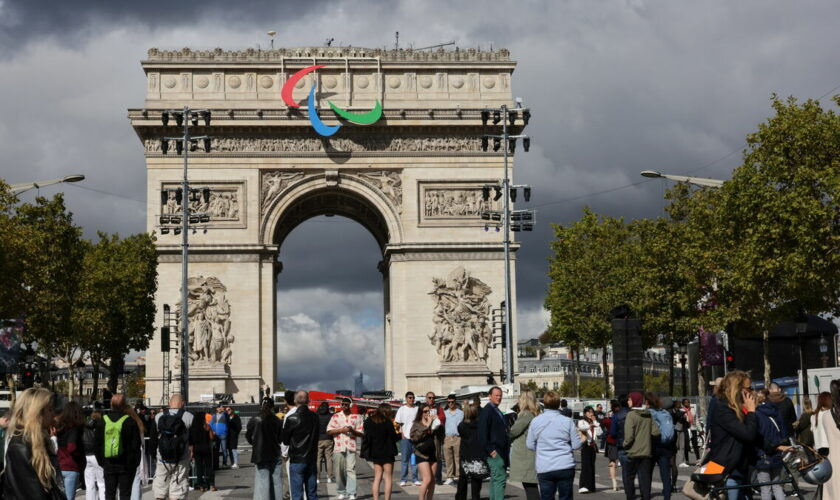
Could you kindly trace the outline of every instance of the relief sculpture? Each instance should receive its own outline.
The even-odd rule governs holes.
[[[368,137],[348,138],[333,138],[329,140],[330,150],[337,152],[480,152],[480,138],[472,136],[467,137],[447,136],[427,136],[429,137],[389,138]],[[212,153],[261,153],[284,152],[325,152],[323,140],[312,138],[298,138],[292,137],[272,138],[219,137],[213,139]],[[161,153],[159,139],[146,139],[145,144],[146,153]],[[200,149],[190,155],[204,155],[204,151]]]
[[[457,266],[446,279],[432,278],[434,289],[430,294],[435,304],[433,312],[433,332],[428,336],[435,347],[442,362],[481,362],[487,359],[489,347],[492,339],[492,331],[490,322],[491,307],[487,297],[492,292],[491,288],[480,280],[470,276],[463,266]]]
[[[211,189],[210,193],[209,202],[205,203],[203,197],[190,201],[189,209],[193,213],[208,213],[213,221],[238,221],[240,218],[240,203],[239,194],[237,189]],[[180,203],[177,202],[175,191],[170,188],[167,201],[162,206],[161,214],[180,214],[182,209]]]
[[[398,209],[401,213],[402,203],[402,186],[401,177],[398,172],[390,171],[378,171],[374,172],[366,172],[357,174],[362,178],[374,184]]]
[[[263,213],[289,184],[293,181],[304,177],[304,172],[296,171],[271,171],[263,174],[261,191],[262,209]]]
[[[226,296],[226,288],[217,277],[189,277],[188,283],[189,355],[192,365],[230,365],[232,354],[231,345],[235,339],[231,332],[231,308]],[[180,301],[176,307],[176,319],[180,324]]]
[[[424,194],[424,217],[429,218],[477,218],[483,210],[492,210],[493,201],[483,201],[480,187],[472,189],[425,189]]]

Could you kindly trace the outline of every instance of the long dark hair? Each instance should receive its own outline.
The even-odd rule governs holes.
[[[391,405],[386,403],[381,403],[377,408],[375,412],[371,417],[371,420],[375,423],[380,424],[387,421],[390,421],[392,416],[392,410]]]
[[[414,422],[420,422],[422,421],[423,413],[429,409],[429,405],[425,403],[420,403],[418,406],[418,410],[415,417]]]
[[[260,411],[260,416],[264,419],[269,417],[275,414],[274,411],[274,404],[272,400],[266,398],[261,406]]]
[[[58,424],[57,426],[59,431],[64,431],[83,426],[85,422],[84,414],[80,405],[74,401],[69,401],[61,413],[58,418]]]

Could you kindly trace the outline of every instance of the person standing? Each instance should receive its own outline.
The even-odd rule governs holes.
[[[776,382],[771,382],[769,386],[769,394],[767,398],[768,402],[777,408],[778,415],[784,428],[785,435],[790,436],[794,436],[794,430],[793,426],[797,419],[795,407],[791,400]]]
[[[230,407],[225,407],[225,410],[228,415],[228,446],[229,458],[231,462],[231,469],[239,469],[239,457],[238,444],[239,436],[242,430],[242,423],[239,414]]]
[[[438,421],[439,425],[437,425],[433,434],[435,445],[435,450],[436,456],[439,460],[443,459],[443,445],[445,433],[445,418],[446,420],[444,409],[436,403],[436,396],[434,392],[429,391],[426,395],[426,405],[434,409],[436,418]],[[439,463],[436,471],[435,480],[438,485],[442,484],[442,468]]]
[[[52,449],[50,438],[53,429],[54,413],[53,394],[44,388],[29,388],[19,395],[12,410],[11,417],[7,430],[7,442],[5,452],[5,465],[2,484],[3,498],[11,500],[50,500],[64,496],[58,459]]]
[[[579,493],[583,494],[595,491],[595,462],[598,449],[598,441],[602,432],[599,423],[595,417],[594,409],[590,406],[584,408],[582,417],[578,422],[578,430],[580,434],[582,444],[581,451],[581,473],[579,481]]]
[[[629,412],[628,402],[629,400],[626,393],[618,396],[618,403],[620,407],[617,412],[614,410],[609,434],[615,442],[617,449],[618,465],[621,469],[622,482],[625,492],[628,488],[627,465],[627,456],[624,447],[624,431],[626,419]]]
[[[568,408],[568,403],[566,399],[561,399],[560,406],[560,413],[567,417],[568,418],[572,418],[573,414],[571,410],[571,409]]]
[[[826,392],[822,392],[818,397],[817,406],[810,418],[810,425],[813,437],[813,448],[822,454],[826,456],[828,452],[827,445],[827,437],[824,430],[820,424],[822,412],[830,411],[832,407],[832,397],[830,393]]]
[[[195,414],[196,422],[190,429],[190,441],[193,445],[193,456],[195,467],[195,488],[204,493],[206,490],[217,491],[215,484],[215,473],[213,456],[216,451],[216,445],[213,443],[216,437],[211,425],[206,422],[205,412],[199,412]]]
[[[541,413],[534,392],[529,390],[525,390],[520,393],[517,405],[519,409],[517,417],[510,429],[511,446],[510,469],[509,481],[522,483],[527,500],[538,500],[539,496],[535,460],[536,456],[535,452],[529,449],[526,444],[528,430],[533,419]]]
[[[535,464],[541,500],[554,500],[558,493],[560,500],[572,500],[575,469],[574,450],[580,448],[582,444],[574,422],[560,412],[560,396],[552,390],[545,394],[543,401],[546,411],[532,420],[528,433],[526,444],[528,448],[536,452]]]
[[[363,421],[361,415],[351,414],[351,407],[352,401],[348,398],[341,398],[341,410],[332,416],[327,427],[327,432],[334,440],[333,458],[339,500],[346,498],[356,500],[357,481],[356,476],[356,464],[357,438],[363,435]]]
[[[490,470],[491,477],[490,494],[490,500],[503,500],[507,476],[506,469],[509,465],[510,438],[505,418],[498,406],[502,399],[502,388],[495,386],[489,390],[489,402],[481,411],[479,418],[479,438],[488,456],[487,460]]]
[[[4,463],[6,435],[7,430],[9,421],[9,416],[7,412],[4,412],[2,416],[0,416],[0,471],[2,471],[4,467]]]
[[[611,400],[611,413],[601,421],[602,427],[604,431],[605,439],[604,454],[608,461],[608,468],[614,493],[618,491],[617,479],[618,457],[618,448],[616,439],[609,432],[612,424],[612,420],[621,407],[616,400]]]
[[[638,474],[639,488],[642,500],[650,500],[651,496],[652,474],[652,439],[660,436],[660,429],[653,421],[652,416],[647,407],[644,396],[641,392],[632,392],[629,396],[631,410],[628,414],[625,423],[624,446],[627,456],[627,473],[628,482],[625,486],[625,495],[628,500],[636,499],[634,481]]]
[[[363,458],[373,463],[374,475],[372,486],[373,500],[379,500],[379,493],[380,485],[384,478],[384,500],[391,500],[393,467],[398,437],[393,425],[391,405],[382,402],[377,408],[374,414],[364,422],[363,427],[364,438],[362,447],[364,454]]]
[[[85,467],[85,455],[83,437],[84,424],[85,422],[81,407],[78,403],[71,401],[66,406],[58,418],[57,426],[58,458],[64,483],[65,491],[68,500],[74,499],[79,485],[81,475]]]
[[[332,416],[328,403],[324,401],[319,406],[317,413],[319,420],[319,434],[317,463],[318,467],[318,475],[320,475],[322,459],[325,463],[327,477],[326,482],[331,484],[333,476],[333,460],[334,438],[327,433],[327,428]]]
[[[218,405],[215,410],[215,413],[212,415],[210,425],[215,435],[214,448],[214,463],[218,464],[219,456],[221,456],[221,467],[227,467],[228,459],[228,450],[227,443],[229,418],[222,405]]]
[[[193,452],[189,437],[189,431],[194,419],[193,414],[185,410],[185,399],[179,394],[175,394],[170,397],[169,407],[158,413],[155,418],[158,435],[157,463],[153,483],[153,492],[156,499],[161,500],[167,499],[178,500],[186,497],[189,489],[189,474],[190,462]]]
[[[283,492],[283,500],[291,500],[291,485],[289,459],[288,454],[289,448],[286,444],[281,444],[282,457],[283,461],[283,466],[281,472],[283,475],[286,487]],[[284,398],[286,405],[285,413],[282,417],[282,425],[284,430],[288,418],[296,412],[297,408],[295,401],[295,391],[289,390],[284,391]]]
[[[652,465],[658,465],[663,486],[663,500],[669,500],[674,488],[672,463],[674,459],[675,450],[675,438],[673,420],[668,410],[673,404],[671,398],[660,398],[649,391],[645,396],[652,417],[660,432],[660,436],[653,439],[653,460]]]
[[[291,496],[293,500],[302,500],[305,493],[307,500],[317,500],[317,484],[316,480],[317,472],[316,464],[318,437],[318,419],[315,413],[308,408],[309,396],[306,391],[298,391],[295,395],[296,411],[285,419],[283,435],[283,443],[289,447],[289,477],[291,485]]]
[[[412,463],[412,458],[414,451],[414,447],[410,437],[410,431],[418,411],[418,409],[415,405],[415,397],[414,393],[409,391],[405,395],[405,404],[400,407],[395,418],[395,422],[400,426],[402,437],[400,444],[401,464],[402,469],[400,486],[406,486],[410,479],[417,487],[421,484],[418,478],[416,465]]]
[[[246,440],[252,447],[251,460],[256,469],[254,480],[254,500],[260,500],[281,499],[284,491],[281,470],[283,466],[281,451],[281,438],[282,424],[275,414],[274,403],[271,398],[267,398],[262,401],[259,415],[250,419],[246,431]]]
[[[755,412],[757,421],[759,438],[756,442],[756,461],[755,466],[757,482],[761,483],[776,482],[780,480],[784,464],[781,454],[789,449],[790,439],[785,433],[785,427],[781,422],[781,418],[776,407],[768,401],[769,393],[762,390],[757,396],[756,400],[758,404]],[[761,500],[783,500],[787,497],[781,484],[760,486]]]
[[[121,499],[129,499],[136,474],[141,461],[141,431],[136,422],[129,413],[125,411],[124,394],[114,394],[110,401],[111,410],[103,416],[96,431],[95,440],[97,451],[97,461],[102,465],[104,472],[106,500],[114,500],[118,492]]]
[[[460,453],[459,478],[456,493],[456,500],[466,500],[468,483],[471,491],[471,500],[479,500],[482,483],[489,475],[489,469],[486,459],[487,455],[478,436],[478,419],[480,411],[480,405],[468,404],[464,411],[464,420],[458,427],[460,439]]]
[[[689,399],[682,399],[682,409],[684,416],[685,423],[683,431],[683,454],[684,458],[683,463],[680,464],[680,467],[690,467],[690,463],[689,453],[693,447],[696,460],[699,460],[699,452],[696,443],[696,437],[694,431],[695,420],[694,419],[694,414],[691,408],[691,404]]]
[[[435,478],[438,465],[434,434],[440,423],[437,417],[437,409],[430,405],[421,404],[410,432],[411,438],[415,446],[414,453],[418,471],[422,480],[419,490],[419,500],[432,500],[436,486]]]
[[[457,482],[460,464],[460,437],[458,431],[458,427],[464,418],[464,412],[459,408],[454,394],[450,394],[447,398],[447,408],[445,411],[445,436],[443,446],[444,461],[446,465],[446,473],[447,479],[445,484],[450,485]]]
[[[101,412],[94,410],[86,421],[83,431],[83,440],[86,462],[84,470],[84,475],[86,494],[86,500],[105,500],[105,494],[104,471],[97,461],[96,456],[95,434],[98,420],[101,420]]]
[[[815,445],[818,451],[824,456],[829,454],[829,449],[840,450],[840,431],[835,420],[835,415],[840,415],[840,381],[834,379],[830,384],[830,395],[829,408],[823,410],[825,401],[820,397],[818,401],[818,411],[815,415]],[[832,474],[829,480],[823,486],[822,494],[824,500],[840,500],[840,474]]]

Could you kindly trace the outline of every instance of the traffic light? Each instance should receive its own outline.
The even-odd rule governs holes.
[[[735,369],[735,357],[733,352],[729,350],[727,350],[726,352],[725,350],[725,355],[726,365],[728,370],[731,371]]]
[[[27,368],[21,375],[21,382],[24,389],[33,387],[34,383],[34,370]]]

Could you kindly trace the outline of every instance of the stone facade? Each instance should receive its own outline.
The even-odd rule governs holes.
[[[195,296],[207,304],[201,312],[190,302],[191,314],[210,316],[192,338],[210,339],[190,370],[191,400],[208,393],[232,393],[238,402],[258,398],[260,388],[273,385],[285,368],[276,364],[276,353],[284,348],[283,331],[277,332],[275,313],[276,289],[283,286],[280,261],[283,240],[295,225],[318,214],[348,215],[372,232],[381,247],[385,293],[384,330],[386,388],[399,395],[408,390],[446,393],[465,384],[484,383],[488,374],[502,369],[502,350],[488,339],[486,310],[504,300],[502,234],[484,231],[477,213],[488,204],[480,199],[480,187],[503,177],[503,154],[480,151],[482,133],[498,133],[496,126],[483,127],[479,116],[483,107],[514,106],[509,83],[515,66],[506,50],[417,52],[343,47],[304,47],[261,51],[152,50],[142,64],[147,81],[144,107],[129,110],[129,119],[144,146],[148,176],[148,230],[157,231],[159,214],[178,212],[177,204],[161,199],[160,190],[178,186],[183,160],[171,150],[163,156],[158,139],[175,134],[161,126],[161,111],[186,107],[212,110],[212,125],[195,127],[194,134],[212,136],[213,150],[191,152],[189,167],[192,186],[211,188],[210,202],[199,208],[212,215],[211,230],[190,235],[190,279],[210,290],[208,298],[199,286]],[[324,139],[311,129],[305,108],[288,108],[280,97],[280,88],[293,73],[315,63],[326,67],[305,76],[294,89],[293,98],[300,103],[315,84],[320,117],[329,125],[337,122],[326,100],[354,112],[369,110],[378,99],[383,105],[383,119],[366,127],[347,124],[335,135]],[[159,269],[158,304],[175,306],[180,296],[180,236],[158,233]],[[163,389],[162,356],[158,347],[147,352],[147,389],[152,403],[158,403]],[[173,362],[173,390],[177,389],[178,369]],[[522,130],[521,118],[512,128],[513,134]]]

